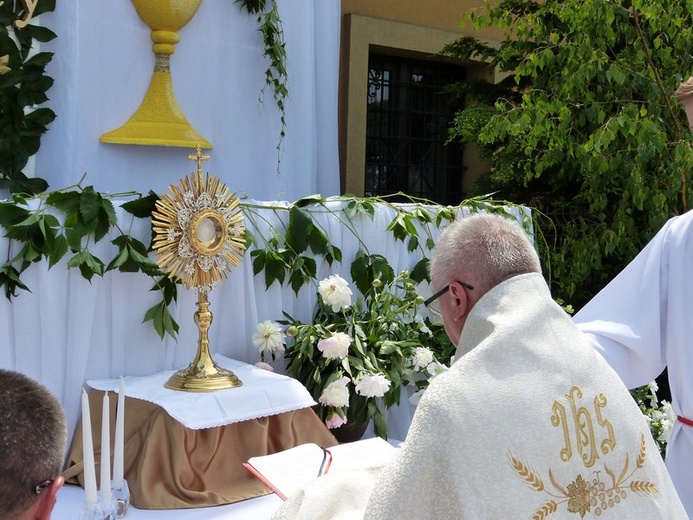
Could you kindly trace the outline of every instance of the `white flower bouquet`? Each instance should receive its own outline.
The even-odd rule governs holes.
[[[375,434],[387,439],[387,425],[384,413],[387,408],[399,403],[401,388],[409,384],[419,389],[425,387],[430,377],[445,368],[438,360],[447,362],[454,347],[449,343],[441,324],[421,315],[423,301],[416,289],[417,283],[406,270],[395,276],[384,261],[382,269],[351,269],[361,296],[355,299],[348,282],[338,275],[329,276],[318,283],[318,299],[311,323],[302,323],[285,313],[285,321],[261,323],[253,339],[263,362],[282,354],[287,363],[286,371],[304,384],[319,404],[316,411],[329,428],[337,428],[345,424],[373,421]]]

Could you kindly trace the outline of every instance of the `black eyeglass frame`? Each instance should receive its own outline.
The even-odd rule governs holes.
[[[435,293],[424,301],[424,306],[427,307],[444,294],[450,289],[451,283],[447,285]],[[473,286],[463,281],[459,280],[453,280],[469,290],[473,290],[474,288]]]

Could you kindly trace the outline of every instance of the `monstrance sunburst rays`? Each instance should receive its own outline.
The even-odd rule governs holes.
[[[203,180],[201,162],[210,156],[201,154],[199,147],[196,155],[190,155],[189,159],[198,161],[198,171],[180,181],[180,186],[170,185],[171,194],[166,194],[156,203],[157,211],[153,212],[152,225],[155,233],[153,246],[157,253],[157,264],[172,277],[180,279],[188,289],[193,288],[197,291],[208,292],[228,275],[229,265],[236,266],[240,264],[245,247],[243,215],[239,207],[239,201],[229,189],[215,177],[207,173]]]
[[[157,254],[156,262],[170,277],[180,279],[187,288],[197,291],[198,299],[194,320],[199,330],[198,352],[195,358],[186,369],[179,370],[164,385],[170,389],[200,392],[219,390],[241,386],[241,382],[232,372],[221,368],[212,360],[209,347],[208,330],[212,322],[212,314],[209,310],[208,293],[228,275],[229,266],[239,266],[245,248],[243,218],[238,199],[215,176],[203,175],[202,162],[209,159],[209,155],[202,155],[198,144],[196,154],[187,157],[197,163],[197,171],[182,179],[178,186],[170,186],[171,194],[166,194],[156,202],[156,209],[152,213],[152,224],[154,232],[153,247]]]

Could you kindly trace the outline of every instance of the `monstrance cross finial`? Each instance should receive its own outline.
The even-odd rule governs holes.
[[[189,154],[188,157],[189,160],[196,162],[197,166],[197,173],[201,176],[203,172],[202,162],[210,159],[210,155],[204,154],[204,156],[201,152],[201,146],[198,142],[196,150],[196,154]]]

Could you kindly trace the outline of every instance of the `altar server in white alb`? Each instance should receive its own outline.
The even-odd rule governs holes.
[[[587,335],[594,347],[618,373],[628,387],[633,388],[649,383],[667,367],[673,409],[678,417],[671,434],[667,449],[666,464],[683,503],[689,514],[693,517],[693,212],[689,211],[683,215],[670,219],[636,258],[574,317],[574,321]]]
[[[457,345],[456,360],[450,369],[433,380],[420,402],[404,445],[377,477],[364,514],[366,519],[632,519],[688,519],[645,420],[619,376],[593,348],[564,311],[554,301],[541,274],[539,260],[523,229],[514,221],[496,215],[480,214],[453,222],[440,237],[430,269],[447,334]]]

